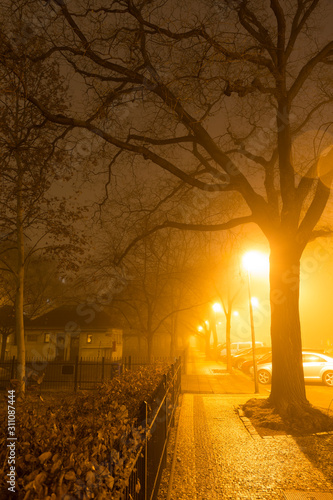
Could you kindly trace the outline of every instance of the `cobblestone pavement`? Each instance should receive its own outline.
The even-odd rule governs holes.
[[[333,483],[305,457],[292,437],[280,436],[268,439],[263,439],[257,435],[252,436],[245,427],[234,408],[250,399],[248,395],[222,395],[184,394],[179,421],[174,470],[171,479],[171,491],[170,500],[230,500],[264,500],[287,499],[283,492],[292,491],[308,492],[304,498],[320,498],[309,492],[326,492],[321,498],[331,498],[328,492],[333,492]]]

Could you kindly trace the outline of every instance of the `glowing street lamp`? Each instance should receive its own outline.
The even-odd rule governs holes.
[[[253,307],[258,307],[259,305],[259,301],[257,297],[251,297],[251,303]]]
[[[247,272],[248,280],[249,308],[250,316],[251,334],[253,357],[253,365],[254,381],[255,393],[259,393],[257,375],[257,370],[255,348],[255,335],[253,315],[253,307],[257,307],[259,303],[258,299],[256,297],[252,297],[251,293],[250,280],[250,272],[263,273],[267,273],[269,266],[268,256],[257,251],[248,251],[243,257],[242,262],[243,266]]]
[[[217,313],[222,312],[222,308],[221,304],[216,302],[217,303],[214,303],[212,307],[215,313]]]
[[[269,269],[269,262],[268,255],[262,253],[258,251],[250,251],[245,253],[242,259],[242,264],[246,271],[250,273],[254,272],[257,274],[266,274]]]

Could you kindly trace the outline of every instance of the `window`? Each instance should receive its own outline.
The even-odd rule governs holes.
[[[91,342],[92,344],[92,336],[93,338],[92,334],[87,334],[86,342],[90,344]]]
[[[319,356],[311,354],[303,354],[303,363],[306,362],[324,362],[327,361],[323,358],[322,358]]]
[[[44,333],[44,343],[50,343],[50,333]]]

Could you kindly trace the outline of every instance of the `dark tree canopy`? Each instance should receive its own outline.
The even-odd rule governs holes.
[[[227,229],[242,224],[256,224],[268,240],[271,253],[271,284],[273,370],[271,402],[280,408],[307,406],[302,369],[299,311],[299,269],[302,252],[310,240],[327,232],[319,223],[329,198],[333,171],[331,128],[333,94],[332,85],[333,40],[330,22],[333,6],[324,0],[264,0],[259,3],[253,0],[183,2],[179,5],[173,1],[133,1],[127,0],[65,3],[61,0],[48,3],[46,30],[42,29],[35,35],[43,40],[43,45],[29,56],[31,66],[53,60],[68,68],[76,91],[70,110],[57,113],[27,87],[24,94],[49,120],[66,127],[84,129],[110,145],[113,156],[109,164],[110,184],[117,164],[122,160],[131,174],[131,168],[154,173],[157,166],[175,181],[174,194],[179,195],[178,189],[189,189],[215,200],[221,210],[204,218],[197,212],[192,220],[166,218],[157,228],[169,227],[207,231]],[[10,60],[21,56],[9,38],[4,48]],[[233,199],[233,212],[225,209]]]

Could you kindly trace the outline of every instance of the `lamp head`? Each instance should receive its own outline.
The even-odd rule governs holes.
[[[250,251],[245,253],[242,259],[242,264],[247,272],[264,273],[268,271],[269,267],[269,260],[267,255],[258,251]]]

